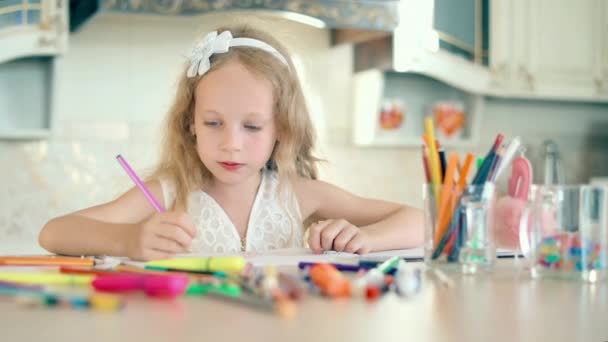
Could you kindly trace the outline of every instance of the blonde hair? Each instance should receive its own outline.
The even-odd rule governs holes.
[[[165,179],[171,182],[175,188],[175,197],[174,207],[186,208],[188,193],[195,189],[204,189],[213,176],[200,160],[196,148],[196,138],[191,132],[191,127],[194,123],[195,91],[200,80],[229,61],[235,60],[241,63],[251,72],[265,78],[272,84],[274,100],[274,118],[277,129],[277,143],[267,164],[267,168],[277,170],[281,184],[297,176],[313,179],[317,179],[317,168],[316,164],[319,160],[312,153],[315,141],[314,130],[299,81],[293,63],[284,46],[268,34],[248,26],[218,28],[218,34],[228,29],[234,37],[247,37],[263,41],[271,45],[285,57],[289,65],[287,66],[274,56],[264,50],[248,47],[231,47],[228,52],[212,55],[210,59],[211,67],[205,75],[188,78],[186,74],[189,64],[187,61],[180,75],[175,99],[168,112],[165,124],[166,132],[162,140],[160,160],[149,179]]]

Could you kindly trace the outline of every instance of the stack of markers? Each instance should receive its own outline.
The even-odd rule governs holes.
[[[461,201],[464,195],[470,199],[478,198],[482,199],[490,195],[493,191],[493,184],[510,163],[520,146],[519,138],[515,138],[508,143],[503,145],[503,134],[498,134],[493,145],[484,159],[478,159],[477,166],[477,172],[469,184],[468,178],[475,157],[471,152],[466,155],[463,166],[460,163],[458,153],[450,153],[446,160],[445,152],[435,137],[432,118],[425,118],[425,134],[423,135],[422,156],[428,191],[427,194],[430,198],[426,206],[427,213],[426,217],[431,218],[432,234],[432,248],[431,259],[436,260],[442,258],[449,262],[458,262],[461,258],[461,252],[464,246],[469,244],[471,232],[467,232],[466,213]],[[488,261],[478,256],[481,263]]]
[[[99,259],[45,256],[43,257],[0,257],[0,296],[11,296],[18,302],[29,306],[66,307],[81,309],[108,310],[118,310],[124,307],[126,294],[141,292],[150,298],[175,298],[183,295],[208,297],[243,305],[290,317],[295,314],[294,302],[303,297],[304,289],[295,278],[278,272],[272,267],[261,269],[252,268],[243,257],[180,258],[147,262],[143,267],[124,265],[115,265],[110,270],[100,266]],[[1,266],[11,266],[3,270]],[[21,266],[17,271],[14,266]]]
[[[91,267],[95,264],[93,258],[54,257],[50,256],[34,257],[18,257],[0,257],[0,297],[13,297],[15,301],[27,306],[64,307],[79,309],[89,309],[105,311],[113,311],[120,310],[124,305],[124,299],[120,296],[89,291],[89,286],[94,279],[94,275],[84,274],[66,274],[58,272],[58,266],[63,265],[68,268],[75,267]]]
[[[279,314],[284,317],[293,317],[296,313],[296,303],[306,296],[307,290],[330,297],[358,297],[373,300],[385,293],[393,291],[404,297],[412,296],[421,289],[421,271],[406,265],[405,261],[395,257],[381,263],[360,261],[358,265],[318,264],[300,263],[300,268],[305,275],[303,280],[278,270],[272,266],[254,267],[241,256],[182,258],[151,261],[144,266],[116,265],[105,269],[99,259],[45,256],[41,257],[0,257],[0,296],[8,296],[27,306],[64,307],[111,311],[119,310],[124,307],[127,294],[141,292],[149,298],[174,298],[182,296],[199,296]],[[357,270],[354,277],[345,276],[342,272]],[[14,266],[22,266],[16,271]],[[12,266],[5,269],[1,266]]]

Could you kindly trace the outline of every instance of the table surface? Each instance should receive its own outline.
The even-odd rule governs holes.
[[[10,300],[0,300],[0,331],[3,341],[32,341],[42,338],[46,341],[119,341],[131,339],[138,341],[225,340],[261,341],[287,340],[291,342],[316,340],[321,341],[602,341],[608,341],[608,283],[590,284],[574,281],[552,280],[534,280],[512,260],[500,260],[492,273],[473,276],[451,274],[456,286],[446,288],[431,278],[426,278],[421,293],[407,300],[390,294],[373,303],[362,300],[338,300],[309,296],[299,303],[296,317],[290,319],[240,306],[202,297],[185,297],[174,300],[152,300],[139,296],[129,297],[126,308],[119,312],[80,311],[72,309],[25,308]]]

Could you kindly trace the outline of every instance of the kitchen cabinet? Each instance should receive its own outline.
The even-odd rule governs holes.
[[[5,0],[0,2],[0,47],[0,63],[26,56],[42,56],[57,55],[65,51],[68,37],[67,0]]]
[[[509,0],[507,1],[493,1],[491,8],[491,40],[490,49],[491,81],[490,94],[507,97],[522,98],[541,98],[580,101],[608,101],[608,3],[604,0],[583,0],[579,1],[561,0]]]
[[[56,58],[66,50],[68,35],[68,0],[4,0],[0,4],[0,75],[0,139],[34,139],[46,137],[50,134],[53,120],[53,106],[56,89],[55,85],[58,65]]]
[[[391,45],[391,66],[393,71],[421,73],[466,91],[476,93],[483,93],[487,91],[490,83],[490,73],[487,64],[488,48],[489,0],[465,0],[456,2],[445,0],[402,0],[400,4],[400,22],[393,34]],[[359,50],[363,50],[363,44],[359,44]]]

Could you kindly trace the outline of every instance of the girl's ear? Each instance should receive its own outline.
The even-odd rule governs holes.
[[[190,130],[190,132],[192,136],[196,136],[196,132],[195,131],[194,126],[192,123],[189,128]]]

